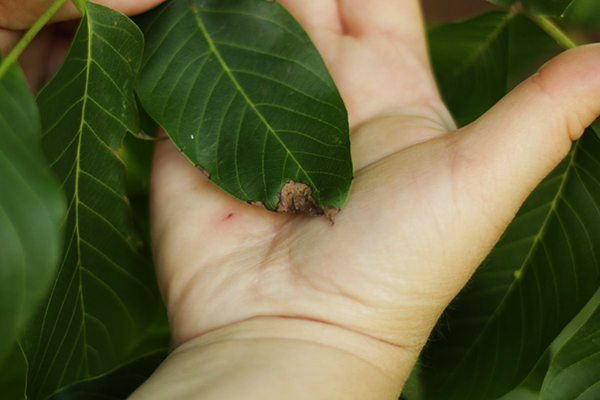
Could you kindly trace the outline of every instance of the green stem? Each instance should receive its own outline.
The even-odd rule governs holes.
[[[557,41],[559,45],[566,49],[571,49],[577,47],[577,44],[551,19],[543,16],[528,14],[528,16],[553,38]]]
[[[65,4],[67,0],[56,0],[25,34],[13,49],[7,56],[0,65],[0,78],[5,74],[12,64],[16,62],[23,51],[57,11]]]

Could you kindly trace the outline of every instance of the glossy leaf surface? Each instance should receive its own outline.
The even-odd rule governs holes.
[[[43,131],[43,148],[55,172],[60,178],[68,200],[68,213],[65,223],[66,238],[63,258],[58,275],[45,305],[39,312],[26,338],[25,349],[30,368],[27,388],[29,399],[43,399],[65,385],[110,371],[134,357],[133,350],[139,343],[145,328],[150,324],[156,312],[158,302],[151,268],[135,249],[130,205],[125,193],[125,166],[116,154],[127,131],[138,132],[138,125],[133,88],[142,59],[143,37],[135,24],[122,14],[92,3],[87,3],[86,10],[64,65],[39,95],[38,102],[41,111]]]
[[[435,74],[445,102],[459,125],[466,125],[477,118],[506,94],[508,74],[508,28],[512,15],[502,11],[492,11],[467,20],[445,24],[432,28],[429,32],[430,51]]]
[[[428,398],[437,399],[443,393],[445,399],[495,399],[515,388],[529,373],[547,348],[562,330],[583,307],[600,286],[600,139],[589,129],[561,165],[532,193],[498,244],[480,268],[465,291],[460,295],[440,322],[438,329],[443,340],[432,340],[426,351]]]
[[[175,1],[171,0],[137,20],[146,36],[146,46],[143,66],[137,90],[141,100],[151,117],[163,126],[173,141],[191,161],[208,172],[213,182],[240,199],[250,202],[263,202],[270,211],[277,209],[281,188],[291,180],[309,185],[313,191],[312,196],[321,207],[341,208],[347,199],[353,174],[350,152],[347,112],[340,96],[317,50],[303,29],[279,3],[260,0],[193,0]]]
[[[33,97],[22,73],[18,66],[4,64],[0,56],[0,340],[0,363],[11,348],[18,333],[23,329],[41,300],[46,296],[55,273],[63,242],[61,226],[66,208],[64,195],[60,188],[60,184],[50,170],[41,150],[41,131],[40,116]]]
[[[167,354],[167,350],[160,350],[135,360],[111,372],[96,378],[77,383],[62,389],[48,400],[126,400],[141,384],[145,382],[159,365],[165,358]]]

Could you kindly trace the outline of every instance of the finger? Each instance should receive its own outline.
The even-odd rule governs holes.
[[[419,0],[339,0],[341,20],[346,33],[355,36],[384,36],[398,39],[410,44],[424,56],[426,56],[426,46],[424,24]]]
[[[50,6],[54,0],[26,1],[12,1],[0,0],[0,27],[15,30],[25,30],[31,27],[37,20]],[[135,15],[151,9],[165,0],[100,0],[99,3],[114,9],[128,15]],[[61,22],[80,18],[81,14],[77,9],[72,2],[67,2],[53,17],[51,22]]]
[[[562,54],[546,65],[537,73],[514,90],[479,120],[461,131],[453,138],[456,162],[454,166],[458,181],[462,182],[457,191],[470,193],[474,203],[489,210],[492,222],[502,227],[510,221],[524,200],[539,183],[569,152],[572,141],[578,139],[586,128],[600,115],[600,44],[577,48]]]
[[[98,3],[123,13],[130,16],[137,15],[153,8],[165,1],[163,0],[125,0],[127,1],[119,0],[99,0]],[[70,1],[54,16],[52,20],[53,22],[66,21],[78,18],[82,15]]]
[[[336,0],[281,0],[281,4],[296,18],[313,38],[322,31],[331,32],[338,34],[342,34],[342,25],[339,16],[338,6]]]
[[[368,124],[356,127],[352,133],[352,156],[356,172],[382,159],[407,148],[446,134],[456,128],[448,112],[444,110],[438,111],[432,106],[408,106],[394,113],[382,114],[370,120]]]
[[[0,54],[6,56],[12,49],[16,44],[21,37],[23,33],[22,32],[5,29],[0,28]]]

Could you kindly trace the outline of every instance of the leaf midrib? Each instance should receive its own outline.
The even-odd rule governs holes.
[[[225,62],[220,53],[216,47],[214,42],[210,36],[200,17],[198,9],[194,3],[194,0],[189,0],[189,3],[198,26],[209,46],[211,51],[215,56],[227,75],[248,104],[266,126],[268,131],[274,136],[284,149],[288,155],[292,158],[309,181],[310,185],[314,188],[315,191],[318,191],[317,187],[312,180],[310,176],[281,139],[275,130],[271,126],[246,93],[233,74],[231,70]]]
[[[80,165],[81,159],[82,135],[85,122],[85,114],[87,105],[90,76],[91,56],[91,25],[88,15],[83,17],[87,19],[88,41],[87,49],[88,53],[85,69],[86,69],[84,93],[80,121],[80,125],[78,129],[78,134],[77,151],[75,161],[75,175],[74,192],[73,196],[74,200],[75,225],[74,233],[76,237],[77,249],[77,265],[80,290],[79,291],[79,297],[81,304],[83,336],[86,337],[85,318],[85,311],[82,287],[82,277],[81,270],[82,266],[81,257],[81,238],[79,228],[79,208],[80,204],[79,193],[79,178],[82,170]],[[46,377],[39,387],[43,386],[48,376],[46,373]],[[84,356],[87,360],[87,352],[84,350]]]
[[[88,14],[87,19],[88,38],[87,49],[88,51],[86,63],[86,72],[84,98],[82,106],[80,126],[78,131],[79,135],[76,163],[75,192],[74,193],[76,203],[75,206],[75,223],[77,239],[78,274],[80,290],[79,290],[81,306],[81,313],[83,333],[85,339],[87,336],[85,318],[85,306],[82,287],[82,269],[83,269],[81,257],[81,237],[79,227],[79,211],[81,203],[79,197],[79,180],[81,173],[81,152],[83,132],[85,121],[86,110],[89,97],[88,91],[89,87],[91,67],[92,57],[92,39],[93,35],[91,21]],[[86,363],[86,373],[89,367],[87,363],[87,349],[83,353]]]
[[[521,265],[520,271],[525,267],[533,252],[539,245],[547,229],[548,223],[551,218],[555,213],[558,200],[561,198],[568,180],[575,167],[574,159],[580,145],[580,141],[577,141],[574,145],[567,168],[563,174],[564,177],[551,204],[546,217],[539,231],[535,236],[529,251]],[[484,335],[490,328],[489,322],[497,318],[499,312],[505,308],[504,305],[507,300],[514,291],[517,290],[517,284],[518,279],[514,279],[505,295],[488,320],[485,327],[479,334],[472,344],[467,350],[459,361],[455,363],[456,366],[453,371],[439,387],[444,387],[454,377],[459,369],[459,367],[472,352],[478,342],[482,339]]]

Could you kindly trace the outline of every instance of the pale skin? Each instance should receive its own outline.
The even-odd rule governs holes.
[[[195,169],[169,141],[157,144],[151,194],[152,233],[159,284],[168,309],[173,352],[149,380],[132,395],[131,399],[253,399],[396,399],[437,319],[489,252],[530,192],[567,154],[572,144],[600,113],[600,45],[585,46],[558,56],[473,124],[457,130],[441,100],[430,69],[418,0],[281,0],[307,30],[320,51],[347,105],[351,126],[355,179],[349,201],[332,226],[327,219],[277,214],[242,203],[220,190]],[[23,30],[33,22],[48,0],[0,1],[0,25],[14,30],[0,30],[0,44],[5,52]],[[159,0],[104,2],[131,14],[153,7]],[[70,6],[59,14],[60,21],[78,17]]]

